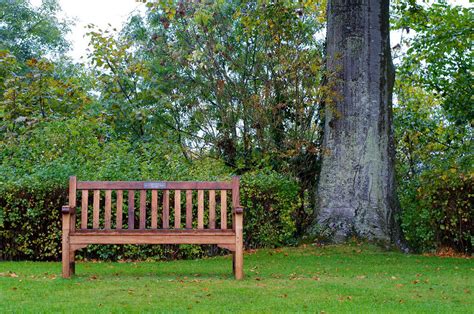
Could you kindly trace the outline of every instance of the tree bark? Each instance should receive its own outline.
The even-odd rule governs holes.
[[[337,243],[351,236],[386,242],[397,242],[399,234],[394,217],[398,207],[395,194],[394,159],[394,146],[392,132],[392,94],[394,73],[390,50],[389,29],[389,0],[329,0],[327,11],[327,58],[328,82],[331,92],[325,111],[325,126],[323,158],[318,190],[317,223],[331,233]]]

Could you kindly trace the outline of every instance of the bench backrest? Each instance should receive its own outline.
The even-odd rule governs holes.
[[[78,209],[77,217],[80,221],[80,230],[91,229],[117,230],[126,229],[194,229],[227,229],[231,219],[231,209],[239,206],[239,177],[233,177],[231,182],[186,182],[158,181],[154,182],[136,181],[77,181],[75,177],[70,177],[69,188],[69,205]],[[193,206],[197,198],[197,220],[193,215]],[[232,207],[228,206],[228,196],[232,199]],[[184,223],[182,217],[182,207],[184,211]],[[76,206],[78,198],[81,206]],[[103,219],[99,218],[103,215]]]

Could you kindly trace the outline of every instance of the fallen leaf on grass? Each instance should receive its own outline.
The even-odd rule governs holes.
[[[337,299],[341,302],[346,301],[346,300],[351,301],[352,301],[352,296],[341,296]]]
[[[361,280],[366,278],[366,276],[364,275],[360,275],[356,277],[357,279]]]

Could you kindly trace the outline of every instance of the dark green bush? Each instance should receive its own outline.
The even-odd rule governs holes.
[[[3,220],[0,226],[0,259],[7,259],[53,260],[59,257],[61,250],[61,231],[60,208],[66,201],[66,189],[46,183],[42,188],[31,188],[18,186],[12,187],[7,191],[3,190],[0,199],[0,209],[3,215]]]
[[[292,215],[298,208],[301,201],[298,193],[299,189],[296,182],[282,175],[272,171],[254,172],[243,175],[241,179],[241,205],[245,206],[244,227],[244,235],[246,247],[250,248],[274,246],[279,246],[291,243],[295,241],[295,223]]]
[[[473,189],[474,179],[473,175],[460,172],[455,167],[444,171],[440,170],[428,172],[420,177],[418,181],[413,180],[410,186],[401,190],[400,196],[402,207],[402,228],[406,239],[410,247],[418,252],[433,250],[447,247],[463,253],[472,253],[474,245],[474,198]]]

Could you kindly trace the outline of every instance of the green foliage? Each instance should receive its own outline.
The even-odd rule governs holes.
[[[400,196],[404,209],[402,216],[402,227],[408,244],[414,249],[419,252],[448,247],[460,252],[472,253],[474,244],[474,201],[472,188],[474,185],[473,174],[460,173],[458,169],[453,168],[444,171],[440,170],[425,173],[420,179],[411,181],[410,186],[402,190]]]
[[[296,227],[293,217],[297,210],[301,205],[302,200],[299,197],[299,188],[297,182],[273,171],[258,171],[246,173],[242,176],[241,193],[241,205],[245,208],[244,223],[244,232],[245,246],[249,248],[287,245],[295,242]]]
[[[7,138],[15,137],[31,128],[40,121],[53,120],[75,116],[82,113],[84,108],[92,102],[86,91],[82,86],[80,78],[76,76],[67,76],[67,64],[54,63],[46,59],[38,60],[34,58],[26,61],[21,67],[14,56],[7,51],[0,51],[0,62],[7,65],[1,81],[0,92],[4,92],[0,106],[0,128],[5,132],[2,134]]]
[[[28,0],[2,0],[0,3],[0,14],[1,18],[0,33],[0,50],[9,50],[22,63],[30,59],[43,57],[47,54],[51,54],[64,52],[67,48],[68,44],[64,36],[69,30],[70,21],[57,18],[60,8],[57,0],[43,0],[41,5],[37,8],[32,7]]]
[[[318,166],[320,131],[319,105],[323,97],[322,79],[323,51],[322,41],[316,40],[313,35],[324,27],[318,19],[322,13],[321,5],[315,1],[290,2],[220,1],[213,3],[198,3],[171,1],[149,3],[150,9],[145,19],[133,17],[124,32],[123,42],[133,42],[134,57],[142,61],[146,69],[141,90],[150,89],[158,91],[148,101],[163,109],[162,124],[180,133],[180,141],[186,144],[190,142],[199,147],[209,147],[211,154],[216,155],[240,173],[263,167],[290,174],[298,178],[307,186],[314,185]]]
[[[60,209],[65,203],[67,199],[67,190],[50,182],[46,182],[41,186],[30,187],[26,186],[12,186],[8,190],[2,189],[2,195],[0,198],[0,211],[3,217],[0,223],[0,259],[57,260],[61,252],[61,230]]]
[[[403,76],[402,80],[410,79],[417,85],[423,86],[426,90],[433,91],[436,96],[443,100],[442,105],[446,113],[447,118],[458,125],[474,124],[473,82],[472,71],[473,65],[473,50],[472,43],[474,36],[472,31],[473,9],[449,4],[444,1],[439,1],[427,7],[420,5],[413,4],[409,10],[404,11],[402,16],[397,22],[396,27],[416,31],[415,36],[408,36],[407,43],[409,47],[399,72]]]
[[[472,66],[471,28],[472,10],[449,5],[442,1],[429,6],[424,6],[411,3],[409,10],[402,11],[396,25],[405,29],[414,29],[417,33],[401,43],[408,47],[400,62],[395,89],[397,102],[394,111],[394,124],[397,153],[398,192],[402,209],[401,222],[406,239],[411,248],[417,251],[431,250],[447,246],[461,252],[472,252],[472,193],[468,192],[472,179],[474,161],[472,153],[474,149],[473,134],[472,74],[469,70]]]

